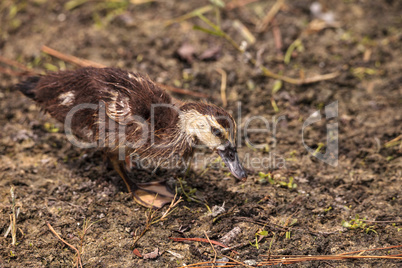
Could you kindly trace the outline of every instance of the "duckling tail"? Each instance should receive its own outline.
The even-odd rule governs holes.
[[[25,81],[21,82],[16,85],[16,89],[17,89],[23,93],[26,96],[32,99],[35,99],[36,95],[35,92],[34,88],[35,89],[40,79],[40,77],[38,76],[30,76],[32,77],[28,77]]]

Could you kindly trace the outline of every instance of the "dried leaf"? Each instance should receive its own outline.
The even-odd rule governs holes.
[[[198,58],[201,60],[217,60],[221,55],[221,46],[213,46],[204,51]]]
[[[159,251],[157,247],[153,252],[145,254],[144,253],[143,259],[154,259],[158,257],[159,255]]]
[[[195,47],[194,49],[193,45],[186,43],[184,43],[177,51],[177,53],[180,58],[181,59],[187,61],[188,63],[192,63],[194,60],[193,56],[195,52]]]
[[[142,256],[138,249],[134,249],[133,252],[134,254],[140,258],[142,258]]]

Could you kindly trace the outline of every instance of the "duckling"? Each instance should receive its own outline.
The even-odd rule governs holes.
[[[105,152],[115,170],[120,176],[136,202],[146,207],[160,208],[171,201],[174,197],[173,193],[165,182],[135,183],[128,177],[126,169],[129,157],[135,155],[142,159],[149,160],[157,166],[175,157],[180,160],[185,161],[192,156],[196,147],[201,144],[218,153],[233,175],[239,179],[245,179],[247,175],[239,160],[235,144],[236,128],[235,120],[224,109],[212,104],[200,102],[183,102],[172,97],[147,77],[143,75],[114,68],[102,68],[87,67],[76,70],[55,72],[40,76],[30,77],[16,86],[23,94],[32,99],[44,110],[60,122],[64,122],[66,134],[69,140],[83,147],[94,147]]]

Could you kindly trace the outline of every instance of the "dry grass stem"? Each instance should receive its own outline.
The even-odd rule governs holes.
[[[237,264],[245,267],[252,268],[253,268],[252,266],[248,265],[243,262],[238,261],[228,256],[223,255],[225,256],[223,257],[225,257]]]
[[[232,37],[220,29],[220,27],[215,24],[207,18],[201,14],[197,14],[199,18],[213,29],[210,31],[203,28],[197,28],[203,31],[206,31],[211,34],[219,36],[223,38],[231,44],[235,49],[246,57],[248,61],[252,63],[256,67],[260,69],[265,76],[281,80],[288,83],[300,85],[309,84],[332,79],[340,75],[339,71],[327,74],[321,75],[317,75],[313,77],[307,78],[301,77],[303,78],[293,78],[274,73],[264,66],[258,63],[258,61],[254,58],[253,58],[251,54],[237,44]]]
[[[280,29],[274,18],[272,21],[273,26],[272,29],[272,34],[273,34],[276,51],[278,56],[282,57],[283,55],[283,51],[282,53],[283,44]]]
[[[176,242],[193,241],[197,242],[212,243],[212,244],[220,246],[224,248],[229,248],[226,245],[220,242],[212,240],[210,240],[202,238],[179,238],[172,237],[168,238],[171,239]],[[237,255],[238,253],[234,251]]]
[[[208,96],[208,95],[203,93],[195,92],[188,90],[180,88],[178,88],[171,86],[163,84],[162,84],[155,82],[158,86],[166,90],[177,93],[181,94],[188,95],[200,98],[207,98]]]
[[[242,37],[246,40],[248,44],[254,44],[256,41],[256,39],[249,29],[240,21],[236,19],[233,23],[233,27],[240,33]]]
[[[271,8],[257,28],[258,31],[261,32],[265,31],[269,24],[273,19],[279,11],[283,4],[284,4],[284,0],[277,0],[277,1]]]
[[[46,223],[51,232],[61,241],[72,249],[76,251],[77,255],[77,261],[76,266],[82,268],[83,266],[82,267],[81,255],[78,249],[67,242],[61,238],[50,224],[51,223],[47,222]]]
[[[279,256],[271,256],[275,258],[277,259],[273,259],[266,261],[264,261],[257,264],[260,266],[267,265],[288,264],[292,264],[301,262],[312,261],[338,260],[355,259],[387,259],[402,260],[401,254],[400,254],[396,256],[370,256],[350,255],[352,256],[344,255],[339,255],[327,256],[323,255],[311,256],[289,257],[285,255]]]
[[[0,73],[6,74],[10,76],[17,76],[15,77],[27,75],[27,72],[15,71],[9,68],[4,68],[0,67]]]
[[[250,245],[250,243],[248,240],[247,242],[241,243],[227,248],[223,248],[221,251],[222,253],[233,250],[239,248]]]
[[[51,48],[45,45],[41,47],[42,52],[43,52],[48,54],[52,56],[67,62],[72,63],[78,66],[83,67],[90,67],[103,68],[107,66],[105,65],[88,60],[79,58],[74,56],[65,54]]]
[[[10,216],[11,235],[12,237],[12,245],[15,246],[16,244],[16,234],[17,230],[16,223],[16,215],[15,204],[15,200],[14,187],[11,187],[10,191],[12,200],[12,213]]]
[[[402,142],[400,141],[402,138],[402,134],[393,139],[385,143],[384,146],[386,148],[392,147],[396,145],[399,145],[397,144]]]
[[[147,213],[146,214],[146,221],[145,226],[139,235],[137,235],[137,232],[138,228],[135,232],[134,237],[133,248],[142,236],[143,237],[145,233],[149,230],[153,224],[166,220],[169,215],[175,210],[176,210],[176,206],[181,202],[184,200],[180,197],[177,200],[177,190],[176,193],[167,210],[159,217],[155,217],[155,215],[158,210],[154,210],[151,208],[149,208]]]
[[[320,255],[314,256],[292,255],[261,255],[261,257],[268,257],[268,260],[258,264],[264,265],[287,264],[317,260],[323,261],[324,260],[334,260],[357,259],[391,259],[402,260],[402,254],[393,255],[377,256],[372,256],[350,255],[358,253],[361,254],[367,251],[383,250],[387,250],[391,249],[400,248],[402,247],[402,245],[395,246],[385,247],[381,248],[367,249],[356,251],[343,253],[335,255]],[[269,259],[273,257],[275,259]]]
[[[260,0],[233,0],[227,4],[226,5],[226,10],[230,10],[244,6],[258,1]]]
[[[216,261],[217,253],[207,234],[205,230],[204,233],[210,245],[214,252],[214,256],[213,263],[217,262]]]
[[[174,23],[179,23],[181,22],[197,16],[200,14],[203,14],[215,9],[213,5],[207,5],[202,7],[201,7],[194,10],[186,14],[171,20],[166,21],[165,26],[167,27]]]
[[[222,77],[221,81],[221,85],[220,90],[222,102],[224,108],[228,107],[227,106],[226,90],[227,84],[227,74],[223,69],[219,68],[218,67],[217,72],[221,74]]]
[[[22,64],[18,62],[4,57],[0,55],[0,62],[1,62],[9,66],[11,66],[24,71],[26,73],[30,73],[34,72],[33,70]]]
[[[99,221],[92,222],[89,220],[84,219],[83,230],[81,234],[80,235],[80,245],[79,250],[83,255],[83,245],[85,236],[90,227],[96,223],[97,223],[103,220],[104,219],[97,220]]]
[[[260,257],[265,257],[269,259],[256,263],[256,267],[278,265],[293,264],[302,262],[313,261],[336,261],[350,259],[381,259],[398,260],[402,260],[402,254],[390,255],[369,256],[353,255],[349,254],[363,253],[367,251],[381,250],[398,248],[402,247],[402,245],[393,246],[380,248],[362,250],[344,253],[336,255],[318,255],[314,256],[294,255],[260,255]],[[202,262],[198,263],[190,264],[184,267],[214,267],[215,264],[224,264],[218,267],[253,267],[241,262],[236,260],[228,256],[223,256],[227,258],[232,262]]]
[[[52,56],[62,60],[76,65],[82,67],[89,67],[104,68],[108,66],[99,63],[69,55],[63,53],[46,46],[42,46],[42,51]],[[166,90],[177,93],[194,96],[195,97],[204,98],[208,97],[208,95],[201,93],[193,92],[189,90],[174,87],[162,84],[155,82],[156,85]]]

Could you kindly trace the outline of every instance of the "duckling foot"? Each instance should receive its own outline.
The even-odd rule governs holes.
[[[136,202],[143,206],[156,209],[160,208],[169,203],[174,199],[174,195],[169,187],[166,183],[166,181],[159,181],[155,182],[136,184],[132,192],[133,198]]]
[[[109,154],[109,158],[113,166],[116,171],[121,177],[125,183],[128,190],[132,195],[134,200],[139,204],[146,207],[158,209],[169,203],[174,199],[174,195],[171,190],[166,183],[166,181],[153,182],[140,184],[132,182],[127,175],[125,169],[125,161],[119,161],[116,154]]]

